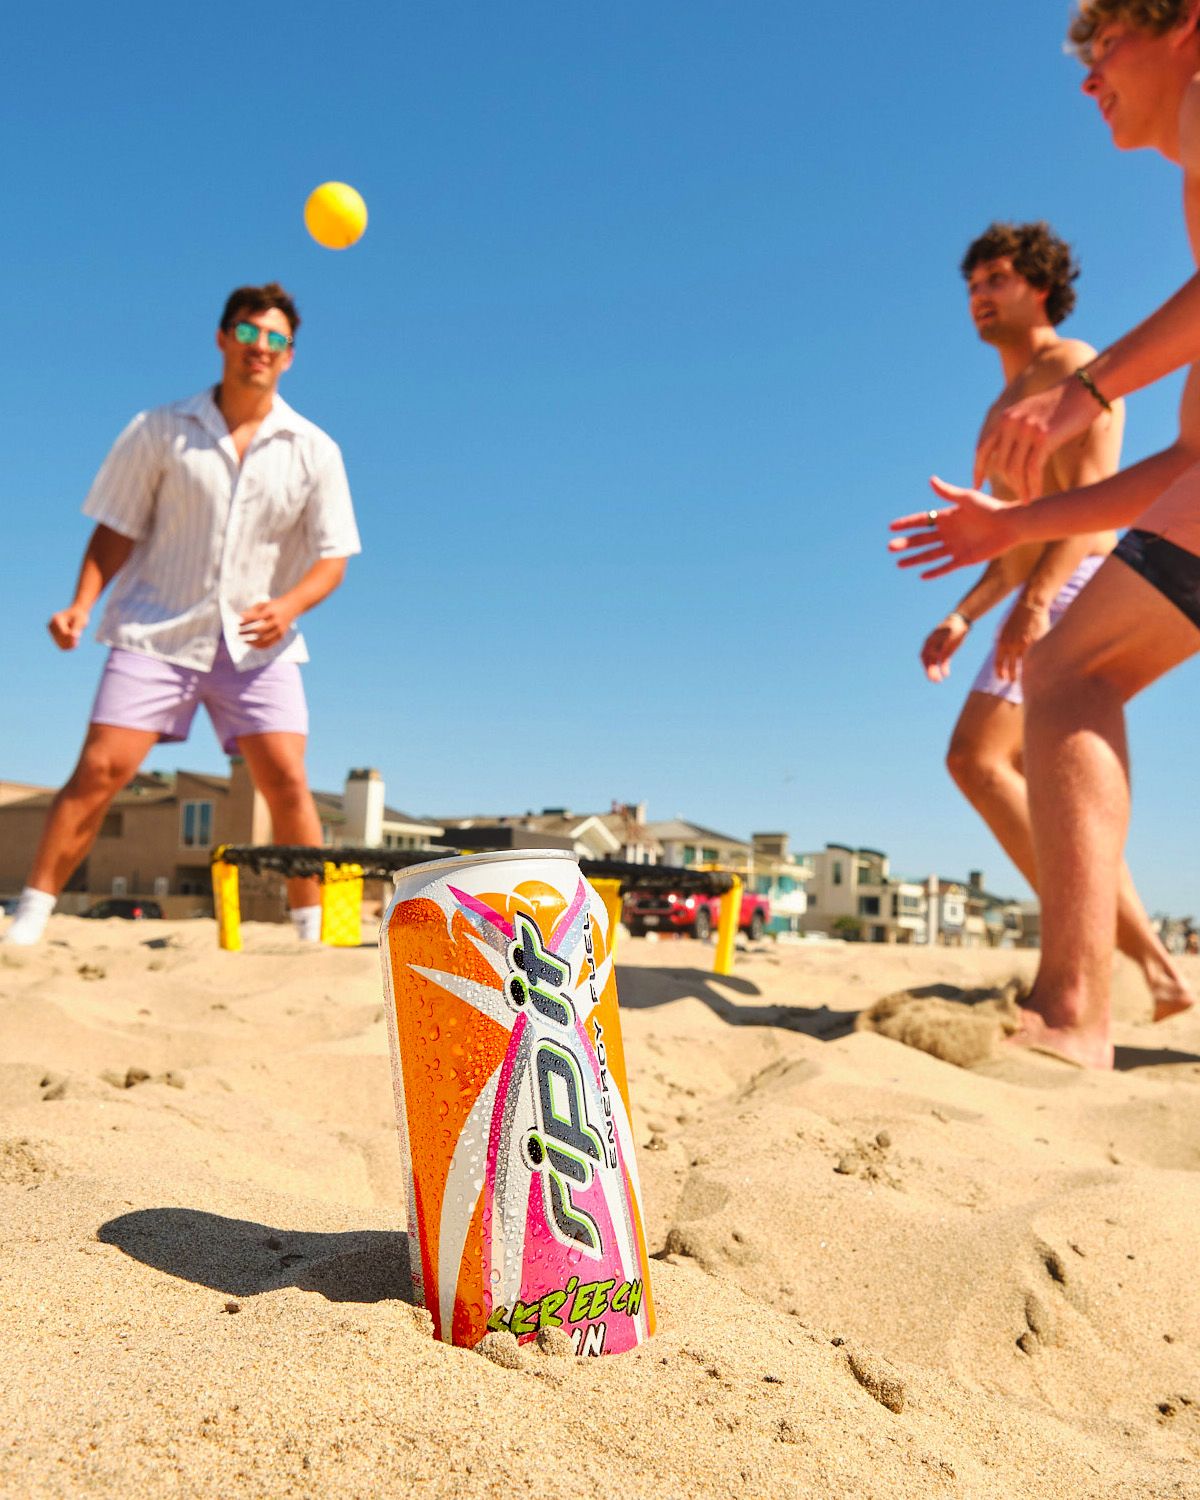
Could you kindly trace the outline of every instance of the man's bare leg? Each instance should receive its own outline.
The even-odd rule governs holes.
[[[58,896],[73,872],[87,854],[113,797],[127,784],[158,737],[156,732],[91,723],[72,776],[51,802],[32,867],[12,921],[3,936],[4,943],[24,946],[39,943]]]
[[[27,882],[33,888],[57,895],[90,849],[113,797],[131,780],[148,752],[159,741],[157,732],[91,723],[73,774],[53,800]]]
[[[1025,745],[1031,819],[1041,888],[1043,954],[1016,1044],[1046,1048],[1088,1067],[1112,1067],[1113,1053],[1110,1033],[1111,953],[1115,933],[1122,850],[1128,822],[1130,792],[1123,707],[1135,694],[1200,649],[1200,632],[1170,601],[1122,562],[1110,558],[1051,633],[1034,647],[1025,665],[1026,723]]]
[[[275,841],[283,844],[320,845],[322,841],[320,820],[308,785],[305,764],[306,736],[296,733],[273,732],[240,737],[238,744],[256,788],[261,792],[270,810]],[[295,877],[287,882],[289,905],[294,910],[321,905],[321,883],[314,877]]]
[[[969,802],[981,816],[1007,855],[1036,892],[1038,886],[1023,753],[1024,715],[1022,707],[988,693],[974,691],[969,693],[952,736],[947,756],[947,768]],[[1175,962],[1152,927],[1126,866],[1122,861],[1118,891],[1116,945],[1140,967],[1154,1002],[1154,1020],[1162,1020],[1189,1008],[1195,1000]]]

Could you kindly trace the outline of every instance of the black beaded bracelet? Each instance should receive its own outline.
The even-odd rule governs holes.
[[[1101,393],[1094,380],[1086,368],[1080,368],[1074,372],[1075,376],[1089,393],[1100,405],[1106,411],[1112,413],[1112,403]]]

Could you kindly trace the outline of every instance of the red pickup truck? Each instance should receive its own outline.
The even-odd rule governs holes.
[[[648,930],[686,932],[703,941],[717,928],[721,897],[695,893],[633,889],[625,894],[623,905],[623,919],[632,936],[642,936]],[[743,890],[738,928],[756,940],[763,936],[770,918],[770,905],[766,897]]]

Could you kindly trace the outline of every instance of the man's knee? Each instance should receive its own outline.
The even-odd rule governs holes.
[[[956,735],[951,741],[946,754],[946,767],[953,780],[969,796],[984,795],[1007,775],[1011,775],[1013,768],[1011,761],[993,748],[972,738]]]
[[[132,764],[103,745],[88,745],[84,750],[71,776],[63,790],[63,794],[95,801],[111,799],[130,781],[137,768],[137,763]]]
[[[310,796],[304,762],[281,759],[273,759],[256,767],[253,778],[258,789],[269,802],[280,802],[293,805],[305,802]]]
[[[974,802],[986,797],[1020,770],[1021,742],[1019,710],[1006,702],[983,696],[972,695],[955,727],[945,758],[946,769],[960,789]]]

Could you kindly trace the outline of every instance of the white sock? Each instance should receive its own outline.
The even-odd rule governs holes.
[[[19,945],[33,945],[40,941],[57,900],[57,895],[27,886],[20,895],[15,915],[2,940],[8,943]]]
[[[299,940],[307,942],[320,942],[321,926],[322,908],[319,904],[290,909],[290,917]]]

